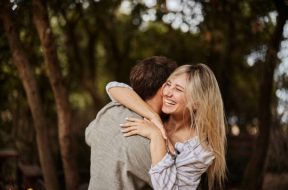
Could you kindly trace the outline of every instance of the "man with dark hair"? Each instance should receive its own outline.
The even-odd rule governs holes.
[[[151,166],[149,144],[149,140],[140,136],[123,137],[121,130],[120,124],[125,122],[125,118],[130,117],[141,117],[124,106],[112,101],[99,111],[95,119],[90,123],[85,132],[85,138],[86,142],[91,148],[91,160],[89,190],[119,190],[124,189],[131,190],[152,189],[148,172]],[[155,111],[159,114],[162,106],[162,99],[160,89],[162,85],[168,77],[176,68],[177,64],[173,61],[161,56],[153,56],[137,63],[132,69],[130,73],[130,82],[132,87]]]
[[[175,69],[177,65],[174,61],[170,60],[163,56],[154,56],[140,61],[132,68],[130,74],[130,78],[129,76],[131,86],[136,93],[144,100],[146,100],[154,96],[169,76]]]

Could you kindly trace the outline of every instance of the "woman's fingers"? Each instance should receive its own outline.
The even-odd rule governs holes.
[[[137,127],[135,126],[131,126],[127,127],[122,127],[121,131],[124,133],[126,133],[137,129]]]
[[[139,126],[144,124],[144,121],[141,119],[134,118],[130,117],[126,118],[126,120],[127,122],[123,124],[120,124],[121,127],[135,126]]]
[[[137,126],[127,126],[125,127],[126,126],[122,127],[121,131],[125,137],[135,135],[139,134],[138,133],[138,132],[137,128],[138,130]]]
[[[121,124],[119,125],[123,128],[121,130],[123,134],[125,137],[135,135],[140,135],[147,138],[152,139],[150,138],[154,135],[152,134],[158,133],[158,130],[154,123],[149,120],[145,119],[140,119],[129,117],[130,118],[126,118],[127,122],[123,124]]]
[[[121,124],[119,125],[123,128],[124,127],[136,126],[138,124],[135,122],[127,122],[123,124]]]
[[[172,143],[168,138],[167,141],[166,140],[168,147],[168,148],[171,154],[172,153],[173,155],[177,154],[175,152],[175,149]]]
[[[131,131],[123,134],[123,136],[127,137],[130,136],[137,135],[137,133],[134,129],[134,131]]]
[[[131,117],[127,117],[126,120],[132,122],[141,122],[139,123],[143,122],[143,119],[140,119]]]

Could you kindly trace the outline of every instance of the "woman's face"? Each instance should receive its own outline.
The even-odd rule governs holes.
[[[162,112],[166,114],[178,115],[179,114],[183,115],[184,112],[186,108],[186,102],[185,91],[187,75],[185,74],[181,74],[170,79],[169,78],[165,84],[164,83],[162,94],[163,92],[163,99]]]

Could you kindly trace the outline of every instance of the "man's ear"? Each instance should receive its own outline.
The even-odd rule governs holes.
[[[159,89],[161,93],[161,97],[163,97],[163,91],[165,84],[166,83],[163,83],[160,89]]]
[[[157,90],[156,95],[162,98],[163,94],[162,96],[162,90],[163,86],[162,86]]]

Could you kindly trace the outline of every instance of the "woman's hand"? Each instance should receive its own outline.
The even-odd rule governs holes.
[[[156,127],[158,127],[161,132],[162,135],[164,139],[167,139],[166,130],[165,132],[164,126],[160,117],[158,114],[156,114],[152,117],[151,117],[150,121],[154,123]]]
[[[125,124],[121,124],[122,130],[125,136],[140,135],[149,139],[150,139],[150,145],[151,161],[151,165],[153,166],[163,159],[163,158],[167,152],[165,143],[165,139],[164,139],[160,130],[153,122],[146,119],[142,120],[142,119],[131,118],[127,118],[127,122]]]
[[[121,130],[124,134],[124,136],[140,135],[149,139],[162,137],[162,134],[160,130],[153,122],[146,119],[142,120],[143,119],[131,118],[126,118],[127,122],[124,124],[120,124],[120,125],[122,128],[122,130]]]

